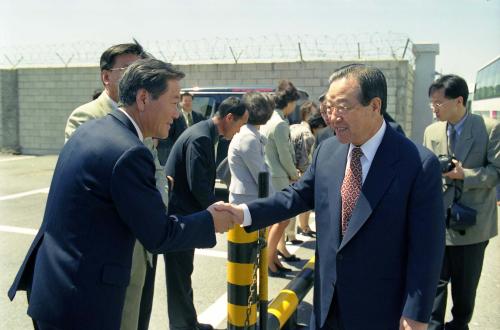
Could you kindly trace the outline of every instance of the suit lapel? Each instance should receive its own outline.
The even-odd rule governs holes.
[[[398,144],[395,140],[397,133],[388,126],[381,143],[376,153],[371,165],[360,195],[351,216],[347,230],[339,248],[339,251],[347,244],[366,222],[382,198],[385,192],[392,182],[396,173],[394,166],[399,157],[399,152],[397,148]]]
[[[455,157],[463,162],[466,158],[471,148],[473,143],[472,128],[472,116],[468,115],[468,116],[465,120],[461,133],[457,141],[455,151]]]
[[[345,173],[348,152],[349,148],[348,144],[339,144],[339,146],[330,156],[330,166],[326,166],[328,171],[331,171],[336,174],[331,176],[333,181],[328,185],[328,199],[331,228],[331,231],[335,248],[339,247],[340,241],[340,231],[341,211],[342,207],[341,202],[341,188]]]
[[[131,131],[138,137],[138,135],[134,125],[133,124],[130,120],[122,111],[118,110],[112,110],[110,113],[110,115],[117,119],[125,126]]]

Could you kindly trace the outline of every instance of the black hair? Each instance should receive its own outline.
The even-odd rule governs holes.
[[[453,99],[457,98],[461,96],[463,100],[463,105],[466,106],[469,93],[468,87],[466,81],[462,77],[452,74],[444,75],[439,78],[430,85],[428,92],[428,96],[430,97],[432,93],[440,89],[444,89],[444,94],[447,99]]]
[[[274,102],[271,97],[267,94],[262,93],[258,92],[248,92],[243,96],[242,100],[246,107],[249,112],[248,123],[254,125],[264,125],[271,117],[273,112],[274,106]]]
[[[349,64],[338,69],[330,76],[329,81],[330,85],[334,81],[344,78],[355,78],[359,84],[360,90],[360,94],[358,98],[359,102],[364,106],[367,106],[373,98],[377,97],[381,99],[381,116],[386,112],[387,104],[387,85],[385,77],[380,69],[363,64]]]
[[[227,114],[232,113],[236,120],[243,116],[247,109],[245,105],[239,98],[232,96],[231,96],[222,101],[217,110],[216,115],[216,116],[220,118],[224,118]]]
[[[327,126],[320,113],[315,113],[308,119],[308,123],[309,125],[311,130],[318,128],[322,128]]]
[[[143,88],[151,94],[155,100],[168,90],[168,80],[178,79],[177,80],[183,79],[185,75],[183,72],[176,69],[170,64],[156,59],[148,58],[136,61],[129,66],[125,72],[119,84],[119,93],[121,103],[125,105],[131,105],[135,103],[138,90]]]
[[[182,94],[181,92],[180,98],[181,102],[185,96],[190,96],[192,100],[193,98],[194,100],[194,95],[188,92],[183,92]]]
[[[100,67],[101,71],[105,70],[109,70],[113,68],[115,61],[116,57],[126,54],[132,54],[136,55],[141,58],[146,58],[151,56],[145,52],[140,44],[136,43],[127,43],[123,44],[114,45],[105,50],[101,56],[100,61]]]
[[[298,100],[300,96],[297,90],[294,85],[290,81],[286,80],[281,80],[278,85],[275,91],[275,104],[276,108],[280,109],[284,109],[289,103]]]

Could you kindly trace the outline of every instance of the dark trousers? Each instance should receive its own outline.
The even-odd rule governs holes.
[[[338,303],[337,302],[337,295],[335,292],[331,303],[327,317],[324,326],[318,329],[323,330],[343,330],[345,329],[342,322],[340,314],[340,307]],[[320,320],[316,320],[317,323]]]
[[[61,330],[61,329],[51,325],[47,323],[46,322],[33,320],[34,325],[34,329],[37,330]]]
[[[468,324],[472,318],[475,302],[476,292],[482,269],[485,249],[489,241],[479,243],[470,245],[458,246],[446,246],[442,269],[429,325],[429,330],[448,329],[469,329]],[[447,289],[448,283],[451,283],[451,294],[453,305],[451,311],[453,319],[445,325],[444,323],[447,299]]]
[[[158,255],[154,254],[152,267],[147,267],[146,272],[144,285],[141,298],[138,325],[138,330],[148,330],[153,304],[154,291],[155,279],[157,260],[157,256]]]
[[[174,330],[190,330],[195,328],[197,323],[197,316],[193,301],[193,294],[191,276],[193,271],[194,253],[194,249],[191,250],[181,251],[164,254],[166,276],[167,296],[169,323],[169,329]]]

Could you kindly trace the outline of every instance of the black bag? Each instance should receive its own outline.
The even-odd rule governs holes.
[[[447,228],[458,231],[463,235],[465,234],[465,230],[472,226],[476,225],[476,221],[477,211],[461,203],[460,202],[462,191],[454,180],[454,198],[453,202],[450,206],[447,211],[447,215],[446,224]]]

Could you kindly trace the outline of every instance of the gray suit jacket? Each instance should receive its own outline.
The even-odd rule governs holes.
[[[240,132],[235,135],[231,141],[228,150],[228,162],[231,174],[231,182],[229,188],[229,201],[237,204],[249,202],[258,198],[258,177],[260,172],[269,172],[269,169],[265,162],[264,151],[265,138],[261,136],[256,127],[250,124],[247,124],[241,127]],[[269,194],[273,194],[272,184],[270,184]]]
[[[447,230],[446,245],[468,245],[485,241],[497,235],[498,229],[496,197],[495,191],[500,175],[500,126],[496,120],[486,118],[470,113],[465,120],[461,135],[457,138],[455,157],[461,162],[464,169],[464,178],[463,182],[458,181],[459,184],[463,184],[461,202],[477,211],[477,224],[466,231],[465,236],[454,230]],[[447,154],[447,143],[446,122],[436,122],[426,128],[424,135],[424,145],[433,151],[436,155]],[[444,190],[444,202],[445,210],[452,202],[455,189],[450,185],[453,181],[443,178]]]
[[[294,150],[290,140],[290,130],[288,122],[284,118],[283,111],[279,109],[275,109],[271,118],[265,125],[261,126],[260,130],[261,134],[267,138],[267,142],[265,148],[265,158],[270,168],[272,178],[278,178],[284,182],[290,179],[297,179],[297,170],[294,164]],[[283,187],[278,187],[274,187],[278,190],[285,188]],[[285,187],[288,185],[288,181],[285,185]]]

